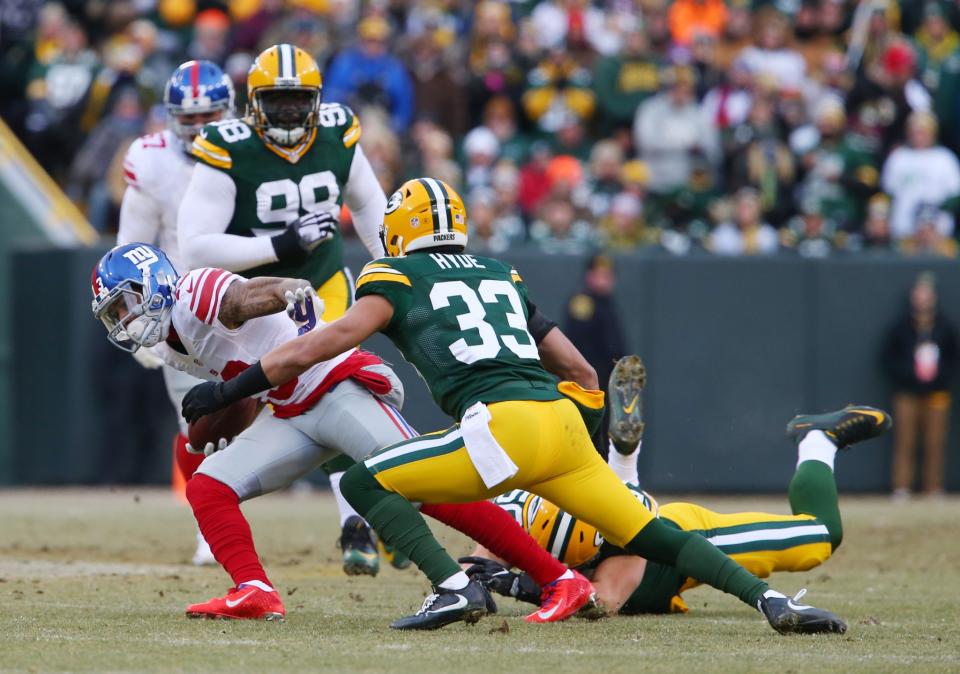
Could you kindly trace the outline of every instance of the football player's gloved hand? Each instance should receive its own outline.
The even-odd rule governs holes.
[[[482,557],[463,557],[457,560],[460,564],[469,563],[473,565],[465,570],[468,577],[481,583],[489,590],[505,596],[512,597],[518,600],[540,606],[541,588],[528,574],[511,571],[498,562]]]
[[[286,313],[298,327],[298,334],[301,335],[313,329],[322,315],[325,307],[323,300],[318,297],[312,287],[298,288],[294,291],[286,291],[284,296],[287,302]]]
[[[154,352],[152,348],[148,347],[140,347],[131,354],[139,364],[146,369],[156,369],[161,367],[165,362],[161,357]]]
[[[216,444],[212,442],[207,442],[203,448],[195,448],[189,443],[187,443],[185,448],[188,453],[198,455],[202,454],[203,456],[208,457],[215,452],[223,450],[228,446],[229,442],[226,438],[220,438]]]
[[[182,416],[189,423],[193,423],[202,417],[226,407],[229,403],[225,401],[222,389],[223,382],[201,382],[189,390],[182,401]]]
[[[286,227],[285,231],[270,238],[279,261],[302,259],[314,251],[317,247],[333,238],[337,230],[338,220],[335,215],[327,212],[307,213]]]

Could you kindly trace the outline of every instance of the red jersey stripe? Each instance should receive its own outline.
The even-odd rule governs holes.
[[[195,314],[200,320],[205,322],[210,310],[214,297],[217,286],[217,281],[224,275],[229,273],[221,269],[217,269],[210,272],[205,280],[200,284],[199,293],[200,299]]]
[[[188,292],[191,293],[191,299],[190,308],[191,312],[196,313],[197,305],[199,301],[201,288],[207,276],[214,270],[211,268],[204,268],[195,278],[196,283],[193,283],[194,279],[191,279],[191,283],[187,289]],[[191,272],[191,276],[197,272]]]
[[[230,282],[234,275],[226,272],[219,280],[213,293],[213,300],[211,309],[205,322],[213,326],[213,324],[218,315],[222,297],[221,290]]]

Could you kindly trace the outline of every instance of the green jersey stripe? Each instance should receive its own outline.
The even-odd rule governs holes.
[[[811,535],[779,540],[759,540],[751,542],[736,544],[724,544],[715,546],[727,555],[741,553],[763,551],[779,551],[802,545],[820,543],[830,544],[830,539],[828,534],[822,535]]]
[[[818,520],[814,519],[809,520],[759,521],[726,527],[720,527],[708,530],[703,530],[708,538],[717,535],[728,535],[765,530],[788,529],[799,527],[818,525],[823,526]]]

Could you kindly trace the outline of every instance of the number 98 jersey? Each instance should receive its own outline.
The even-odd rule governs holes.
[[[361,129],[357,118],[349,108],[333,103],[321,105],[317,125],[303,142],[291,149],[264,141],[252,126],[241,119],[222,120],[205,126],[194,141],[190,152],[198,161],[226,173],[237,187],[233,216],[226,233],[241,236],[273,236],[304,214],[318,212],[339,213]],[[342,269],[342,244],[338,231],[335,238],[317,249],[305,262],[296,264],[273,263],[245,271],[246,277],[269,276],[308,279],[317,287]]]
[[[443,411],[457,420],[461,419],[466,408],[475,402],[491,403],[510,400],[557,400],[564,397],[557,389],[557,380],[542,367],[536,345],[527,328],[526,288],[520,276],[510,265],[492,258],[424,251],[394,258],[383,258],[367,264],[356,280],[357,300],[367,295],[380,295],[392,303],[394,311],[390,322],[382,331],[418,371]],[[412,227],[432,227],[431,223],[410,222]]]

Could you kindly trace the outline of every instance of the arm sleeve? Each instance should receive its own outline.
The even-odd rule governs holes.
[[[121,245],[134,242],[153,244],[157,242],[162,216],[161,210],[158,204],[139,189],[131,185],[126,188],[121,205],[117,238],[117,245]]]
[[[526,303],[528,314],[527,327],[536,344],[539,344],[554,327],[557,327],[557,323],[542,313],[528,297]]]
[[[372,168],[361,147],[357,145],[354,154],[344,196],[345,201],[351,212],[356,232],[374,261],[386,255],[380,239],[380,229],[387,200]]]
[[[244,237],[225,233],[233,216],[236,193],[236,187],[232,179],[226,173],[199,162],[195,167],[179,210],[177,227],[180,253],[187,269],[206,266],[222,268],[231,271],[240,271],[278,261],[270,236]]]

